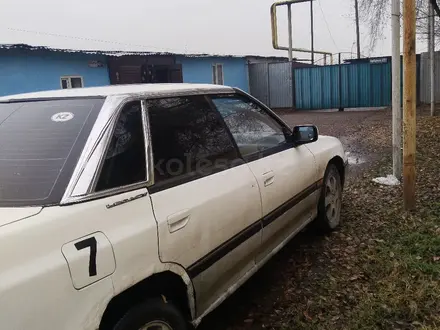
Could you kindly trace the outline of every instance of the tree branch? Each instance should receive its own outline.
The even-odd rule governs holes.
[[[436,0],[430,0],[430,2],[433,7],[435,12],[436,12],[437,16],[439,16],[440,18],[440,9],[438,5]]]

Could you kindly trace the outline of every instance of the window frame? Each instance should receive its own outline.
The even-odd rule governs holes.
[[[69,75],[65,76],[61,76],[60,79],[60,83],[61,89],[73,89],[71,81],[72,78],[76,79],[80,79],[81,81],[81,87],[76,87],[79,88],[84,88],[84,80],[82,76],[76,75]],[[67,88],[63,88],[63,80],[67,80]]]
[[[88,189],[89,196],[101,196],[113,195],[138,189],[151,185],[152,179],[150,162],[152,162],[152,154],[150,158],[151,147],[149,147],[150,136],[148,119],[146,105],[146,100],[141,98],[127,98],[118,108],[117,112],[112,117],[111,125],[108,127],[105,139],[105,147],[100,155],[100,157],[95,174]],[[134,102],[139,102],[141,106],[142,126],[145,155],[145,163],[146,179],[142,181],[118,187],[107,189],[100,191],[96,191],[96,189],[102,170],[116,127],[118,121],[122,112],[128,104],[133,103]]]
[[[72,176],[60,205],[63,206],[96,200],[118,195],[145,188],[151,185],[152,175],[152,161],[151,148],[149,147],[149,125],[145,125],[144,121],[148,116],[142,115],[142,121],[144,136],[144,141],[148,139],[148,145],[144,142],[146,162],[146,180],[132,184],[100,191],[95,191],[96,185],[99,179],[108,149],[121,112],[127,104],[136,101],[140,101],[142,114],[145,113],[146,97],[121,95],[123,96],[113,96],[107,97],[100,114],[90,135]],[[136,197],[143,197],[143,194]]]
[[[90,192],[97,194],[108,191],[116,191],[123,188],[128,187],[135,187],[139,185],[144,185],[149,182],[150,176],[148,172],[148,165],[150,157],[148,155],[148,140],[149,142],[147,127],[149,127],[148,122],[146,123],[147,116],[145,114],[145,100],[134,100],[130,101],[126,101],[123,106],[121,106],[115,118],[112,122],[112,129],[110,130],[104,151],[101,155],[97,170],[90,187]],[[140,105],[141,114],[142,122],[142,129],[144,146],[145,158],[145,179],[141,181],[112,188],[105,189],[97,191],[96,189],[106,160],[106,157],[112,142],[113,135],[116,129],[117,124],[120,118],[121,114],[125,107],[131,103],[136,103],[137,101]]]
[[[213,84],[218,85],[224,85],[224,67],[223,63],[213,63],[212,66],[212,80]],[[218,67],[221,67],[222,76],[222,80],[221,83],[219,82],[218,71]]]
[[[278,153],[296,146],[291,140],[292,130],[281,118],[268,107],[263,103],[254,97],[238,89],[234,88],[235,93],[223,94],[209,94],[208,96],[211,104],[220,115],[222,119],[240,154],[240,155],[244,161],[249,162],[267,157],[274,154]],[[281,128],[285,137],[286,141],[280,145],[269,148],[263,151],[244,156],[241,153],[237,145],[237,143],[219,110],[215,105],[212,99],[214,97],[222,98],[234,97],[239,98],[243,98],[253,102],[260,107],[262,111],[269,115]]]

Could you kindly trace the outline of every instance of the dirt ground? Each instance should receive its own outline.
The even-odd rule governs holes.
[[[330,235],[319,235],[311,230],[305,230],[294,239],[231,297],[205,319],[199,329],[206,330],[245,329],[440,329],[440,183],[440,162],[436,154],[440,149],[440,118],[428,118],[426,109],[421,109],[418,115],[418,157],[423,160],[418,167],[418,211],[410,213],[403,212],[401,202],[401,188],[380,187],[370,181],[374,177],[391,173],[391,110],[331,112],[310,112],[280,113],[289,125],[313,123],[318,126],[320,133],[339,137],[350,155],[350,163],[344,197],[341,228]]]

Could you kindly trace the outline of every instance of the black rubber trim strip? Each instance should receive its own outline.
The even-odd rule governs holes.
[[[238,247],[244,242],[256,234],[262,229],[262,225],[260,220],[249,226],[248,227],[224,243],[192,265],[188,269],[188,273],[191,278],[195,277],[210,267],[222,258],[231,251]]]
[[[293,148],[294,146],[292,143],[286,142],[277,146],[258,152],[243,157],[244,159],[247,163],[260,159],[264,158],[283,151]]]
[[[190,266],[188,267],[187,271],[190,277],[193,278],[206,270],[233,250],[252,237],[265,227],[269,225],[290,209],[306,198],[321,187],[323,180],[319,180],[277,208],[261,219],[252,224],[230,239],[225,242]]]
[[[297,204],[306,198],[318,189],[319,189],[320,185],[319,186],[317,182],[307,188],[277,208],[264,217],[263,218],[263,228],[269,225],[286,212],[292,208]]]

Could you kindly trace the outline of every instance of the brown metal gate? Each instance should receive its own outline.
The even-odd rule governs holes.
[[[108,62],[110,81],[112,85],[119,84],[159,83],[183,83],[182,67],[181,64],[176,64],[174,56],[153,56],[129,55],[131,56],[111,57],[108,58]]]

